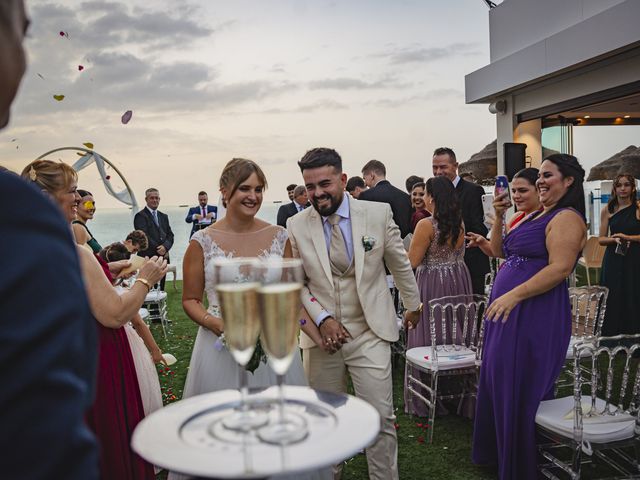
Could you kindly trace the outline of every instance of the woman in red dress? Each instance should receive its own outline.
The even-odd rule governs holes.
[[[130,442],[134,428],[144,416],[135,369],[128,341],[123,327],[139,310],[151,286],[166,274],[166,261],[155,256],[143,266],[133,287],[123,295],[119,295],[112,286],[113,275],[117,277],[127,262],[100,263],[89,249],[78,245],[78,253],[91,310],[97,322],[99,335],[98,366],[94,404],[87,413],[87,422],[100,442],[100,470],[102,479],[134,480],[155,478],[153,467],[131,451]],[[70,224],[75,217],[80,197],[77,192],[77,173],[65,163],[45,160],[36,160],[25,167],[21,176],[34,183],[57,203]]]

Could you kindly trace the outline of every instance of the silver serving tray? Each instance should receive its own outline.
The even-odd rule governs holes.
[[[352,456],[374,441],[380,429],[380,417],[376,410],[366,402],[350,395],[323,392],[304,387],[285,387],[287,412],[306,420],[309,435],[301,442],[283,447],[262,442],[254,432],[244,433],[229,431],[222,426],[221,420],[239,405],[240,395],[237,390],[226,390],[197,396],[174,403],[155,412],[143,420],[134,431],[132,443],[133,450],[152,464],[180,473],[207,478],[258,478],[316,470],[332,465]],[[277,399],[278,391],[275,386],[250,396],[251,406],[268,412],[271,422],[278,419]]]

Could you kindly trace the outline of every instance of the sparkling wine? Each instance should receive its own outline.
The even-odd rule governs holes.
[[[260,316],[262,328],[261,341],[264,348],[268,355],[270,363],[275,372],[283,375],[288,369],[297,345],[299,323],[298,318],[300,311],[300,294],[302,287],[302,283],[276,283],[259,287],[257,292]]]
[[[245,366],[253,354],[260,330],[260,326],[257,308],[257,290],[261,285],[256,282],[249,283],[237,283],[217,284],[216,290],[224,323],[224,334],[226,343],[235,359],[240,365]]]

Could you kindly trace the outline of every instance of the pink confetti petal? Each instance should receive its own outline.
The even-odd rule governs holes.
[[[131,120],[133,112],[130,110],[128,110],[122,115],[121,122],[126,125]]]

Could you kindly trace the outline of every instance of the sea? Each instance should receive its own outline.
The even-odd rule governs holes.
[[[94,236],[103,247],[113,242],[123,241],[134,228],[132,210],[124,208],[98,208],[93,220],[88,223],[88,227]],[[185,222],[190,206],[160,206],[159,210],[169,216],[169,222],[174,235],[174,244],[170,251],[171,264],[176,266],[177,278],[182,280],[182,260],[189,242],[189,235],[193,224]],[[276,224],[277,212],[282,203],[264,203],[258,213],[257,217],[270,223]]]

